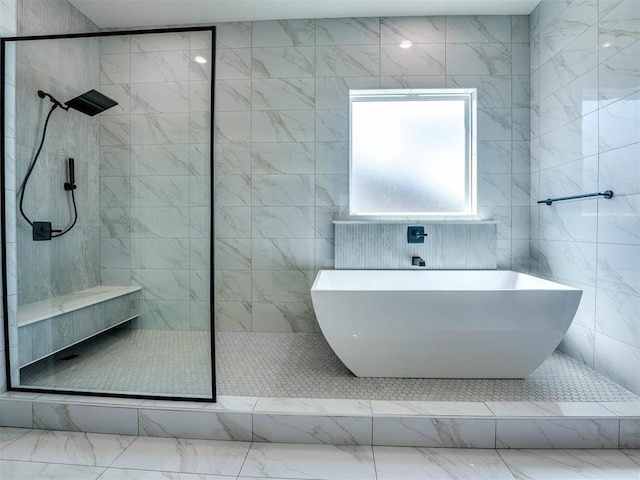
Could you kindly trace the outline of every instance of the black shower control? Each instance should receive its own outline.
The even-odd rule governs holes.
[[[424,231],[424,226],[409,226],[407,232],[407,239],[408,243],[424,243],[424,240],[427,235]]]
[[[42,241],[51,240],[52,236],[52,231],[51,222],[40,222],[34,221],[32,226],[33,228],[33,241]]]

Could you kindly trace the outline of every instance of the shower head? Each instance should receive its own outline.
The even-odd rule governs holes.
[[[89,116],[93,116],[102,112],[118,104],[118,103],[106,96],[95,90],[91,90],[74,98],[66,103],[66,106],[74,109]]]

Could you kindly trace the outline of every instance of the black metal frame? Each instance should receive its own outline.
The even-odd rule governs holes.
[[[197,27],[125,30],[100,32],[54,35],[11,37],[0,38],[0,196],[0,227],[2,282],[2,312],[4,320],[4,338],[7,386],[8,391],[78,395],[88,395],[103,397],[154,399],[211,403],[216,401],[215,344],[214,314],[215,310],[214,270],[214,219],[215,137],[214,121],[216,30],[216,26],[201,26]],[[7,42],[82,38],[167,33],[196,32],[199,31],[210,31],[212,36],[211,78],[210,138],[211,186],[210,236],[210,324],[212,387],[211,398],[186,397],[151,395],[139,395],[102,392],[95,392],[16,387],[11,385],[11,372],[9,342],[8,296],[7,288],[6,207],[5,196],[6,192],[5,171],[5,108],[6,46]]]
[[[602,193],[597,192],[593,193],[577,195],[564,197],[553,198],[549,198],[545,200],[541,200],[537,201],[538,205],[543,203],[547,205],[551,205],[555,202],[582,198],[602,196],[606,199],[610,199],[614,196],[614,192],[611,190],[607,190]]]

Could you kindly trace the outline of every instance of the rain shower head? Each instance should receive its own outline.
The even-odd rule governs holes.
[[[81,112],[89,116],[93,116],[102,112],[118,104],[118,103],[106,96],[95,90],[91,90],[66,102],[66,106]]]

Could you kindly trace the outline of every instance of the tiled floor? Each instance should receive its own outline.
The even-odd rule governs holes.
[[[497,401],[609,402],[636,401],[639,397],[582,364],[560,353],[555,353],[526,379],[435,379],[357,378],[345,367],[332,351],[322,334],[241,332],[217,332],[216,337],[216,375],[218,395],[277,397],[474,402]],[[116,330],[71,348],[53,362],[46,360],[21,371],[23,385],[99,391],[132,392],[187,396],[194,395],[206,396],[210,389],[209,347],[210,338],[207,332],[192,332]],[[79,355],[71,360],[60,359],[70,353]]]
[[[154,479],[187,480],[283,479],[372,480],[438,479],[537,480],[600,479],[613,480],[638,480],[640,476],[640,455],[637,450],[534,450],[444,449],[376,446],[372,447],[236,442],[158,438],[6,428],[0,428],[0,479],[5,480],[49,479],[54,480],[150,480]]]

